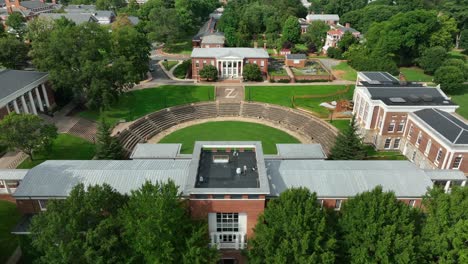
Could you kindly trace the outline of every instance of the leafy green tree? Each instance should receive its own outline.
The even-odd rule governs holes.
[[[434,47],[432,47],[425,50],[422,55],[418,60],[418,62],[419,66],[423,69],[425,73],[432,74],[444,63],[445,59],[447,59],[448,55],[448,54],[445,48],[438,46]]]
[[[255,234],[253,238],[249,240],[249,247],[248,251],[249,263],[335,263],[335,251],[337,242],[328,220],[326,211],[321,209],[318,203],[316,194],[304,188],[286,190],[276,199],[271,200],[268,204],[264,212],[260,217],[255,228]]]
[[[465,77],[465,81],[467,81],[468,79],[468,63],[460,59],[452,58],[448,58],[450,59],[446,59],[443,63],[442,66],[454,66],[458,68],[463,72]]]
[[[337,46],[341,51],[343,53],[347,51],[352,45],[360,43],[359,42],[359,41],[352,33],[348,32],[346,32],[342,37],[338,43]]]
[[[433,188],[424,198],[423,203],[426,213],[425,221],[423,225],[421,238],[421,246],[426,263],[465,263],[468,259],[468,250],[466,242],[468,239],[468,188],[459,187],[452,188],[451,193],[445,193],[442,188]]]
[[[306,45],[308,45],[312,44],[319,50],[321,50],[325,43],[327,32],[330,28],[327,24],[321,21],[313,21],[307,28],[307,32],[302,35],[302,39]]]
[[[364,146],[362,142],[362,138],[358,134],[358,128],[355,122],[355,118],[354,115],[349,124],[342,133],[341,131],[335,140],[335,144],[331,150],[330,159],[337,160],[362,160],[366,155],[366,151]]]
[[[347,59],[349,64],[355,69],[359,71],[383,71],[388,72],[394,75],[398,74],[399,70],[393,58],[390,54],[381,53],[379,50],[375,51],[371,51],[370,49],[363,45],[352,45],[347,52],[342,55]]]
[[[218,77],[218,71],[216,67],[212,65],[205,65],[199,72],[200,77],[207,80],[212,81],[216,81]]]
[[[462,49],[468,50],[468,29],[464,29],[460,34],[460,38],[459,47]]]
[[[342,53],[340,49],[338,48],[333,47],[329,47],[327,50],[327,56],[330,58],[338,59],[342,59]]]
[[[135,253],[143,256],[143,262],[148,263],[182,263],[183,259],[192,258],[186,263],[216,263],[217,259],[217,254],[216,250],[208,248],[208,236],[206,236],[206,223],[202,224],[193,222],[190,217],[178,190],[174,182],[170,181],[167,183],[159,183],[153,184],[146,182],[140,189],[133,191],[127,204],[121,211],[121,218],[124,225],[124,239],[130,246]],[[204,236],[200,235],[204,232]]]
[[[434,82],[441,85],[441,89],[445,92],[449,94],[454,94],[462,92],[464,88],[465,75],[462,70],[454,66],[442,66],[435,71],[434,78]]]
[[[115,10],[124,6],[125,5],[125,1],[121,0],[96,0],[95,2],[97,11],[98,10]]]
[[[26,26],[25,24],[26,20],[20,12],[12,12],[8,17],[5,23],[8,27],[10,27],[16,31],[16,33],[22,36],[25,31]]]
[[[249,81],[261,81],[262,79],[262,73],[259,66],[257,64],[249,63],[250,64],[245,64],[243,70],[243,76],[244,80]]]
[[[100,120],[97,133],[96,147],[96,151],[95,155],[97,159],[112,160],[117,160],[123,158],[123,150],[122,146],[120,142],[117,138],[111,136],[112,127],[104,118]]]
[[[298,21],[298,17],[290,16],[285,22],[283,26],[282,33],[282,37],[283,41],[289,41],[293,43],[298,43],[300,39],[301,34],[301,30],[300,25]]]
[[[341,245],[344,255],[343,263],[418,263],[418,253],[417,249],[418,243],[417,223],[419,218],[418,213],[407,205],[397,200],[394,193],[390,192],[383,192],[380,186],[372,190],[358,195],[344,202],[341,211],[341,215],[338,221]]]
[[[340,16],[340,20],[341,24],[350,23],[352,27],[356,29],[365,34],[373,23],[387,21],[391,17],[397,13],[399,8],[397,6],[393,6],[383,5],[375,3],[376,4],[368,5],[363,8],[348,12]]]
[[[438,15],[438,29],[430,35],[429,45],[433,47],[438,46],[444,47],[447,51],[453,48],[455,44],[455,38],[458,31],[457,26],[455,19],[449,17],[444,15]]]
[[[125,203],[128,198],[120,194],[108,185],[98,186],[91,186],[87,188],[82,184],[77,184],[66,199],[52,199],[47,201],[47,210],[34,216],[30,226],[32,245],[38,252],[40,256],[37,262],[41,263],[128,263],[132,253],[121,237],[122,226],[118,220],[118,211]]]
[[[54,125],[46,124],[42,119],[35,115],[29,114],[21,114],[11,113],[5,117],[0,122],[0,142],[12,149],[18,149],[28,155],[31,160],[33,160],[33,152],[45,149],[50,149],[52,142],[57,136],[57,130]]]
[[[8,36],[4,37],[0,37],[0,65],[5,68],[14,69],[21,69],[27,64],[29,48],[24,42],[12,36]]]

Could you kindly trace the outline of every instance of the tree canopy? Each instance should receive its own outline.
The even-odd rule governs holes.
[[[243,76],[244,80],[249,81],[261,81],[262,79],[262,73],[259,66],[257,64],[249,63],[250,64],[245,64],[243,70]]]
[[[29,47],[22,41],[13,36],[8,36],[0,37],[0,66],[10,69],[22,69],[27,64]]]
[[[122,159],[123,155],[123,150],[122,146],[120,142],[117,138],[111,136],[111,132],[112,128],[110,124],[103,118],[99,122],[96,141],[96,155],[95,155],[97,159],[114,160]]]
[[[355,123],[355,117],[353,116],[352,120],[343,132],[340,132],[335,141],[335,144],[331,150],[330,159],[337,160],[361,160],[365,157],[366,153],[362,140],[357,131],[358,127]]]
[[[297,18],[293,16],[290,16],[285,22],[283,26],[282,33],[282,34],[283,41],[288,41],[293,43],[297,43],[299,41],[301,34],[301,30],[300,25]]]
[[[317,197],[315,193],[311,193],[308,189],[302,188],[290,189],[284,192],[276,199],[270,201],[267,205],[264,212],[260,217],[254,230],[256,234],[249,241],[249,263],[335,263],[335,251],[337,243],[326,213],[317,202]]]
[[[210,81],[216,81],[218,78],[218,71],[216,67],[212,65],[207,65],[203,67],[199,72],[200,77],[206,79]]]
[[[432,47],[425,50],[422,55],[418,60],[418,62],[419,66],[423,69],[425,73],[432,74],[443,64],[446,59],[447,59],[448,55],[447,51],[443,47],[437,46],[436,47]]]
[[[321,50],[325,43],[327,32],[330,28],[329,29],[329,25],[324,22],[320,21],[313,21],[307,28],[307,32],[302,35],[302,39],[306,45],[310,45],[310,44],[314,45],[317,49],[317,50]]]

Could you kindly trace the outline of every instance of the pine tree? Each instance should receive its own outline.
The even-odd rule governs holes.
[[[337,136],[335,143],[331,151],[330,159],[337,160],[362,160],[366,155],[366,151],[364,146],[362,142],[362,138],[358,135],[357,131],[358,129],[355,123],[355,117],[353,116],[352,120],[347,128]]]
[[[113,160],[122,158],[122,147],[118,139],[111,136],[111,127],[109,123],[108,124],[104,118],[100,121],[98,128],[96,147],[96,159],[102,159]]]

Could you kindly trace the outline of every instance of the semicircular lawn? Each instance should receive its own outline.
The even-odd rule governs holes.
[[[301,143],[298,139],[285,132],[275,128],[261,124],[237,121],[214,121],[195,125],[178,130],[168,135],[159,141],[159,143],[182,143],[181,153],[186,154],[192,153],[195,141],[262,141],[263,150],[265,154],[276,154],[277,152],[275,143]]]

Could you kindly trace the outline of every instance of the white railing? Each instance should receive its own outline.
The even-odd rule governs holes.
[[[245,233],[236,232],[230,233],[232,232],[212,232],[210,235],[211,241],[211,245],[212,247],[216,247],[219,249],[237,249],[235,250],[244,249],[246,246],[246,238]]]

